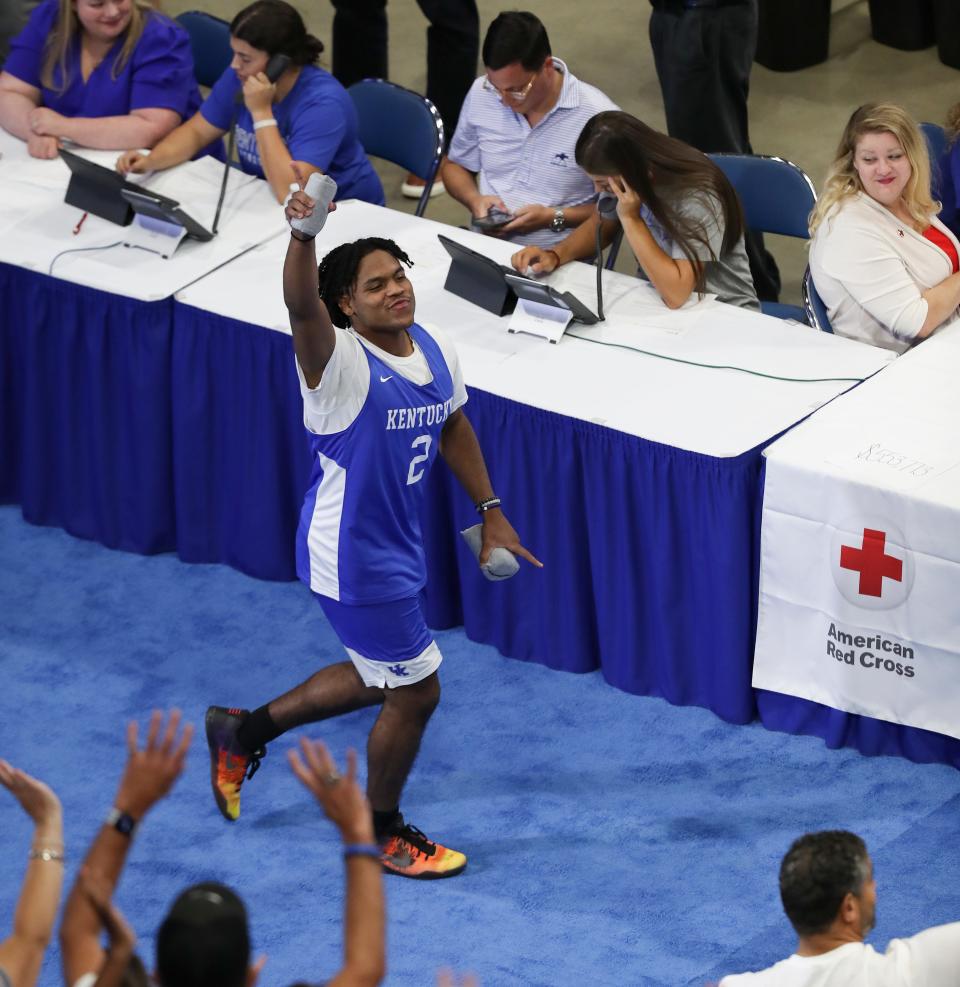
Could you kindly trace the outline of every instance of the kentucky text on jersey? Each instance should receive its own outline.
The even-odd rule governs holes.
[[[421,428],[425,425],[429,426],[444,423],[451,413],[452,397],[441,404],[433,404],[425,406],[391,409],[387,410],[386,429],[393,430]]]

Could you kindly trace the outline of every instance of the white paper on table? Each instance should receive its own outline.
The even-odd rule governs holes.
[[[572,320],[573,314],[569,309],[521,298],[518,298],[516,306],[507,327],[510,333],[525,333],[547,339],[552,343],[557,343]]]

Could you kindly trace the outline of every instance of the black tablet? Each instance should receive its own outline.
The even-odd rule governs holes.
[[[569,292],[561,292],[546,283],[528,278],[515,272],[509,272],[504,275],[506,281],[517,296],[522,299],[569,310],[574,320],[590,325],[598,323],[598,317],[584,305],[576,296]]]
[[[128,187],[121,191],[122,197],[133,209],[136,213],[155,219],[183,227],[188,235],[200,241],[210,241],[214,234],[201,225],[181,208],[179,202],[142,187]]]
[[[124,226],[132,222],[133,210],[129,202],[121,196],[124,189],[140,190],[138,186],[132,184],[116,171],[90,161],[65,149],[60,149],[60,155],[72,173],[65,196],[66,203],[111,222]]]

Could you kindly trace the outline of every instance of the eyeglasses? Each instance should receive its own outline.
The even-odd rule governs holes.
[[[483,87],[487,91],[495,93],[502,97],[508,97],[513,100],[518,102],[524,100],[529,94],[536,79],[537,73],[535,72],[526,85],[521,90],[500,89],[491,83],[488,78],[484,78]]]

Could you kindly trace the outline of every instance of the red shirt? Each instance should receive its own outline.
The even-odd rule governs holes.
[[[946,254],[951,262],[953,272],[956,273],[960,270],[960,258],[953,242],[948,236],[935,226],[931,225],[922,232],[922,236],[939,248]]]

